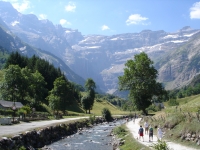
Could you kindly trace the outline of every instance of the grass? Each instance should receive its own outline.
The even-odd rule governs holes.
[[[112,115],[127,115],[130,113],[126,111],[122,111],[107,101],[103,101],[101,102],[95,102],[93,106],[93,110],[92,108],[91,113],[97,115],[101,115],[101,112],[103,108],[108,108],[110,111]]]
[[[177,111],[188,112],[197,112],[200,108],[200,95],[194,95],[196,96],[184,97],[186,98],[177,99],[177,102],[179,102],[179,106],[177,107]],[[165,102],[166,109],[164,111],[167,113],[171,113],[176,111],[176,106],[168,106],[167,102],[166,104]]]
[[[134,138],[125,125],[121,125],[123,126],[116,127],[114,130],[115,135],[116,134],[118,138],[123,138],[121,139],[125,141],[123,145],[121,147],[120,145],[120,150],[150,150],[150,148],[141,144]]]
[[[176,109],[176,106],[168,106],[166,102],[165,104],[166,108],[161,111],[155,113],[155,115],[151,117],[150,116],[146,117],[144,117],[143,122],[146,120],[154,127],[160,125],[162,126],[165,131],[165,135],[164,139],[187,146],[192,147],[200,150],[200,146],[197,145],[196,142],[192,141],[187,141],[180,137],[185,137],[188,133],[198,135],[199,137],[200,133],[200,130],[199,121],[197,117],[198,112],[200,109],[200,95],[194,95],[196,96],[184,97],[186,98],[177,99],[177,102],[179,102],[179,104]],[[200,116],[200,111],[199,114]]]

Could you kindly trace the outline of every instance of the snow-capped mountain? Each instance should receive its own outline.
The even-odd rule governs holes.
[[[124,63],[129,59],[132,59],[134,55],[143,51],[147,53],[155,63],[155,65],[159,72],[159,81],[165,83],[166,87],[170,89],[180,86],[180,82],[185,83],[195,76],[198,72],[197,70],[192,73],[188,79],[180,80],[175,79],[179,76],[180,78],[181,71],[177,72],[172,66],[169,75],[169,65],[176,66],[171,59],[177,60],[182,56],[176,55],[179,58],[175,58],[169,54],[174,52],[178,49],[190,42],[199,34],[200,30],[192,29],[189,27],[185,27],[174,33],[169,33],[162,30],[158,31],[145,30],[138,33],[128,33],[109,36],[97,35],[87,35],[83,36],[80,31],[64,28],[60,25],[54,25],[50,20],[40,20],[33,14],[29,14],[25,15],[18,12],[14,9],[10,3],[0,1],[0,18],[3,20],[2,24],[6,25],[11,31],[25,42],[46,51],[50,52],[64,61],[72,70],[85,79],[92,78],[103,92],[114,93],[118,88],[118,76],[123,74]],[[174,86],[168,86],[167,82]],[[176,84],[172,83],[176,81]]]

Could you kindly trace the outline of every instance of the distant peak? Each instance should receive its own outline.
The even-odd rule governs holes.
[[[179,30],[182,31],[188,31],[193,29],[189,26],[186,26],[181,29]]]
[[[152,32],[152,30],[142,30],[141,33]]]
[[[1,11],[6,10],[14,9],[14,8],[10,2],[0,1],[0,10],[3,10]]]
[[[12,4],[9,2],[4,1],[0,1],[0,5],[1,3],[0,7],[12,7],[13,8]]]

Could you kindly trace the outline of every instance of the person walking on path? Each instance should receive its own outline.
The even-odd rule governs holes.
[[[150,124],[149,131],[149,142],[153,141],[153,129],[151,125]],[[151,139],[152,139],[152,140],[151,141]]]
[[[158,140],[162,140],[163,133],[161,128],[159,124],[159,128],[158,126],[157,132]]]
[[[149,125],[147,121],[145,121],[144,126],[145,130],[145,134],[147,134],[148,136]]]
[[[144,133],[144,130],[140,124],[139,132],[138,130],[139,137],[140,141],[142,137],[143,141],[144,143],[144,139],[143,135],[144,137],[143,131]]]
[[[136,117],[136,112],[133,117],[133,123],[135,123]]]

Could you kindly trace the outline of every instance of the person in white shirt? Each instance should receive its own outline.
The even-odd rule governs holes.
[[[162,140],[163,134],[162,130],[160,126],[160,124],[157,130],[157,132],[158,140]]]
[[[147,134],[148,136],[149,126],[148,122],[145,121],[144,126],[145,130],[145,134]]]

